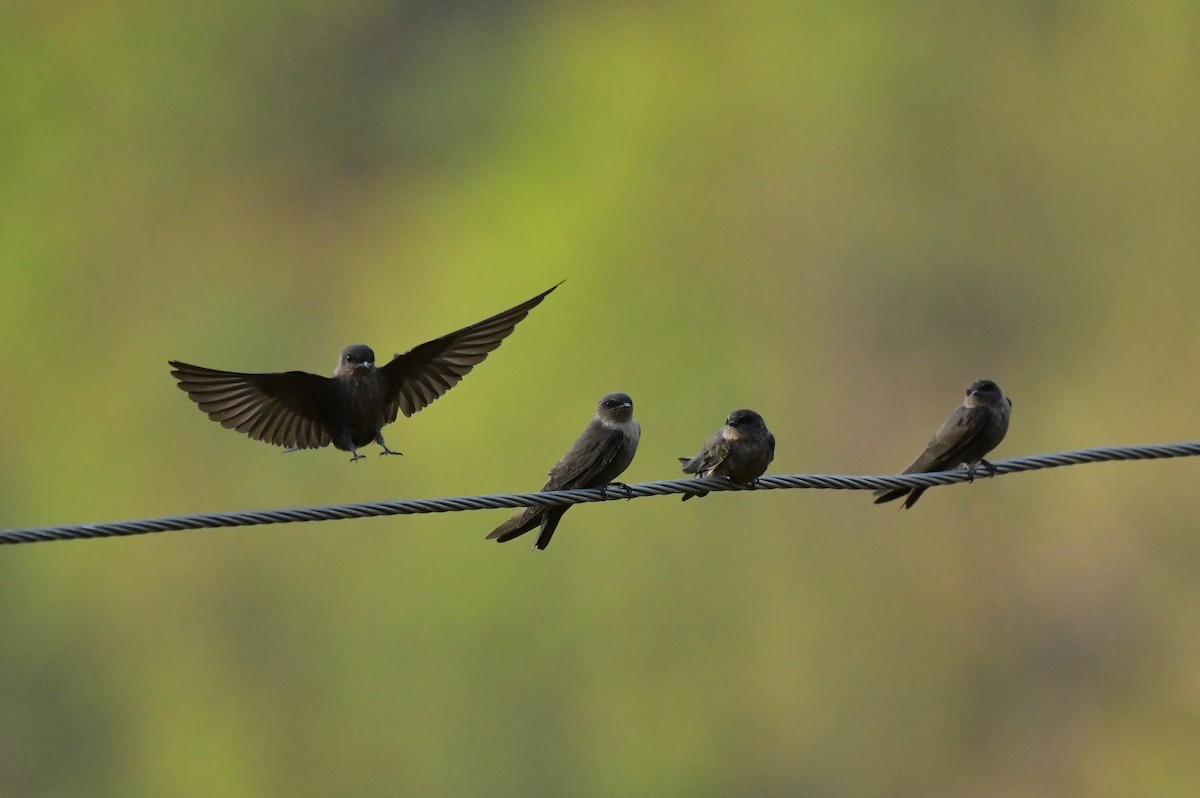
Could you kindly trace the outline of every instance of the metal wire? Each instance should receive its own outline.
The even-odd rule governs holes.
[[[987,474],[982,468],[973,474],[961,468],[951,471],[924,474],[869,476],[808,474],[763,476],[753,488],[736,486],[724,478],[679,479],[593,489],[374,502],[255,511],[213,513],[105,523],[0,530],[0,545],[136,535],[159,532],[374,517],[522,507],[541,505],[550,506],[675,494],[693,494],[703,491],[802,489],[856,490],[911,487],[932,487],[967,482]],[[1158,459],[1200,456],[1200,441],[1169,444],[1096,448],[1030,456],[994,462],[995,476],[1088,463]]]

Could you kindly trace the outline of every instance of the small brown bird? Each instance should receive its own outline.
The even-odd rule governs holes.
[[[594,418],[564,456],[549,472],[549,479],[541,490],[570,490],[606,486],[612,483],[628,467],[635,455],[640,438],[640,425],[633,417],[633,402],[626,393],[611,393],[601,398]],[[507,542],[539,526],[541,530],[535,545],[541,551],[547,547],[562,517],[570,506],[529,507],[507,520],[488,535],[486,539]]]
[[[997,384],[989,380],[978,380],[968,388],[962,405],[954,410],[931,440],[922,454],[901,473],[907,474],[945,471],[961,465],[973,470],[974,464],[981,463],[990,473],[994,467],[983,457],[1001,443],[1007,432],[1011,413],[1012,402],[1004,396]],[[903,506],[910,509],[927,488],[908,488],[884,489],[875,492],[875,504],[893,501],[907,496]]]
[[[743,409],[733,411],[728,417],[725,424],[705,443],[698,454],[691,458],[679,457],[684,473],[695,474],[697,478],[724,476],[739,485],[752,485],[766,470],[773,459],[775,450],[775,438],[768,430],[762,417],[754,410]],[[684,494],[683,501],[692,498],[692,494]],[[702,491],[693,495],[704,496],[709,492]]]
[[[409,417],[443,395],[502,343],[520,321],[557,286],[494,316],[418,346],[376,368],[374,351],[364,344],[349,345],[342,352],[333,375],[329,378],[301,371],[278,373],[244,373],[215,370],[170,360],[177,383],[209,418],[252,438],[293,451],[333,445],[352,454],[352,462],[363,458],[356,450],[373,441],[382,448],[381,455],[401,453],[387,448],[381,433],[382,427],[395,421],[400,412]]]

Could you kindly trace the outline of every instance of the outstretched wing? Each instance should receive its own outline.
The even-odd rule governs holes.
[[[380,369],[385,378],[389,401],[384,414],[388,423],[395,421],[399,412],[410,416],[427,406],[459,382],[476,365],[483,361],[546,296],[559,286],[555,286],[527,301],[487,319],[418,346],[396,357]]]
[[[253,374],[215,370],[171,360],[172,372],[179,385],[209,418],[224,426],[270,444],[302,449],[324,447],[332,441],[327,423],[328,413],[333,397],[333,380],[301,371],[281,373]]]

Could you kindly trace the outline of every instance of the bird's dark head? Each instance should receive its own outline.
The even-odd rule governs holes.
[[[997,384],[989,380],[980,380],[973,383],[967,390],[963,405],[968,408],[982,406],[997,406],[1004,402],[1004,395]]]
[[[353,374],[360,374],[375,368],[375,356],[373,350],[365,345],[357,344],[348,346],[342,351],[335,372],[335,376],[345,376]]]
[[[747,409],[739,409],[730,413],[726,420],[726,425],[722,432],[722,436],[728,440],[735,440],[750,435],[760,434],[766,431],[765,423],[762,418],[757,412]]]
[[[597,408],[597,417],[606,423],[619,424],[627,422],[633,417],[633,401],[627,394],[617,392],[605,395],[600,401]]]
[[[732,412],[728,417],[726,421],[727,425],[741,431],[749,431],[764,428],[765,424],[762,418],[757,412],[747,409],[740,409]]]

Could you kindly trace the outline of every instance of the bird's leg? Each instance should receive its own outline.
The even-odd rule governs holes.
[[[402,456],[402,453],[388,448],[385,443],[381,433],[377,433],[375,437],[375,441],[382,449],[379,456],[394,455]]]
[[[987,472],[989,477],[993,477],[996,475],[997,471],[996,467],[990,462],[985,459],[981,459],[980,462],[984,467]]]
[[[962,466],[966,468],[968,476],[968,482],[973,483],[976,473],[974,466],[968,463],[963,463]]]
[[[606,488],[606,499],[607,497],[607,488],[612,487],[621,489],[626,494],[625,497],[628,500],[633,498],[634,496],[632,489],[625,483],[621,482],[612,482],[605,486]]]
[[[357,462],[358,460],[365,459],[365,455],[358,454],[356,449],[351,449],[352,456],[351,461],[353,463]]]

